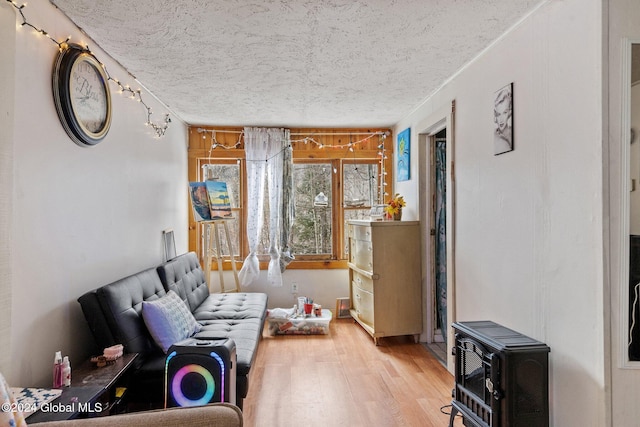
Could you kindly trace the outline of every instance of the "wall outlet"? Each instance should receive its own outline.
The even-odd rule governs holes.
[[[297,294],[298,292],[298,284],[296,282],[292,282],[294,283],[291,283],[291,293],[293,294]]]

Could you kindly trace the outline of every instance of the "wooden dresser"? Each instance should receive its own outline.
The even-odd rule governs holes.
[[[422,329],[421,254],[419,221],[369,221],[353,220],[348,222],[349,252],[348,262],[350,287],[351,315],[373,338],[377,346],[379,337],[406,335],[413,335],[417,343]]]

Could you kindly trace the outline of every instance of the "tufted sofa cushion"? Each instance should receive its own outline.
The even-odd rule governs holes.
[[[149,353],[158,351],[158,349],[144,323],[142,316],[142,301],[154,301],[164,296],[166,292],[155,268],[151,268],[127,277],[97,289],[96,293],[106,320],[117,342],[123,344],[125,352]]]
[[[105,348],[110,347],[118,343],[114,337],[112,332],[107,322],[98,298],[96,289],[84,294],[78,298],[83,313],[90,329],[96,341],[98,354]]]
[[[266,319],[267,295],[263,293],[242,293],[210,294],[205,278],[204,273],[194,252],[189,252],[164,263],[158,267],[158,274],[162,283],[167,291],[172,290],[178,294],[187,304],[198,321],[216,319],[242,319],[259,318]]]
[[[192,312],[204,302],[209,295],[209,290],[197,256],[193,251],[173,259],[159,266],[157,270],[161,281],[165,287],[167,291],[172,290],[175,292],[185,301]]]
[[[210,294],[193,312],[195,319],[201,323],[206,320],[225,319],[250,319],[255,318],[260,319],[264,319],[266,315],[267,295],[262,293],[231,293],[227,294]]]
[[[255,358],[257,351],[258,343],[261,338],[262,328],[262,320],[258,318],[240,320],[224,319],[201,321],[199,322],[204,325],[200,332],[196,333],[194,337],[200,339],[228,338],[233,339],[236,345],[237,361],[237,375],[247,375]]]

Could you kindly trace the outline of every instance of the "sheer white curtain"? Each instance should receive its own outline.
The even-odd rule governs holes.
[[[257,255],[259,240],[263,224],[265,189],[265,178],[268,185],[269,195],[269,250],[270,260],[267,278],[269,284],[273,286],[282,286],[282,277],[280,267],[280,232],[282,228],[283,178],[283,168],[284,150],[289,150],[289,131],[284,129],[262,128],[254,128],[246,127],[244,131],[244,136],[247,167],[247,191],[248,195],[247,206],[247,237],[249,245],[249,254],[245,260],[239,276],[242,285],[251,285],[259,276],[259,261]]]
[[[280,244],[280,269],[283,273],[287,267],[295,258],[291,252],[290,245],[290,241],[291,231],[295,215],[295,211],[293,195],[293,159],[289,131],[286,132],[288,148],[283,151],[283,187],[281,207],[282,212],[281,217]]]
[[[280,150],[271,157],[268,162],[268,171],[269,207],[269,252],[270,260],[268,270],[267,280],[270,285],[277,286],[282,286],[282,277],[279,264],[279,242],[281,210],[282,190],[282,171],[283,147],[278,143],[273,145],[280,145]]]

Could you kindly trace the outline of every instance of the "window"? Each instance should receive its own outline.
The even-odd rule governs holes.
[[[332,210],[333,206],[332,199],[332,164],[324,161],[317,163],[308,162],[300,163],[294,162],[294,196],[295,216],[291,236],[291,245],[292,253],[298,259],[308,258],[317,259],[331,259],[333,253],[332,228]]]
[[[353,219],[368,219],[371,207],[382,202],[381,188],[385,188],[384,177],[391,176],[391,161],[385,153],[385,148],[378,135],[385,131],[366,131],[371,134],[376,132],[375,137],[368,137],[365,142],[343,144],[339,137],[314,137],[315,145],[304,142],[292,142],[295,217],[291,232],[291,250],[296,259],[287,268],[345,268],[347,248],[346,221]],[[232,197],[232,208],[237,219],[229,224],[232,229],[236,261],[243,261],[248,252],[247,241],[243,239],[245,226],[246,210],[244,194],[246,190],[244,150],[236,135],[227,135],[228,143],[222,142],[226,135],[219,131],[213,134],[216,146],[226,148],[213,150],[208,136],[194,135],[196,130],[191,128],[189,154],[189,180],[201,180],[203,176],[201,171],[202,165],[209,164],[215,178],[226,181]],[[261,242],[258,251],[262,263],[260,268],[265,268],[268,262],[269,231],[268,206],[266,202]],[[195,223],[189,228],[195,232],[190,234],[190,250],[198,248],[199,225]]]
[[[343,173],[344,189],[343,193],[344,215],[343,225],[345,229],[348,220],[368,219],[371,207],[382,202],[380,194],[380,185],[384,185],[384,181],[380,179],[379,161],[374,163],[361,161],[361,162],[343,163]],[[346,251],[348,247],[348,237],[345,232],[343,243]]]

